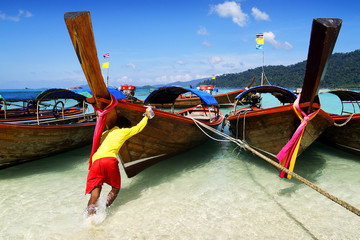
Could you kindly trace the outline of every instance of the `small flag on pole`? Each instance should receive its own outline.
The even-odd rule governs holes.
[[[259,50],[263,49],[264,43],[263,33],[259,33],[257,34],[256,35],[256,44],[257,42],[256,47],[256,49],[261,49]]]
[[[256,47],[256,49],[261,50],[263,49],[264,45],[262,44],[257,44]]]
[[[109,53],[107,53],[102,56],[105,58],[109,58]]]
[[[262,44],[263,46],[264,42],[264,39],[262,38],[257,38],[256,40],[257,44]]]
[[[263,38],[263,33],[258,33],[256,36],[256,38]]]
[[[105,62],[102,64],[102,68],[104,68],[102,69],[109,68],[109,62]]]

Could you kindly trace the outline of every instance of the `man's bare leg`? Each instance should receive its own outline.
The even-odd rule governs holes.
[[[113,187],[111,191],[109,193],[107,199],[106,207],[109,207],[113,202],[115,200],[120,189],[119,188],[115,188]]]
[[[91,195],[89,200],[88,202],[88,206],[87,211],[88,209],[88,215],[92,215],[96,213],[96,203],[98,199],[100,196],[101,191],[102,187],[99,185],[100,186],[96,186],[91,192]]]

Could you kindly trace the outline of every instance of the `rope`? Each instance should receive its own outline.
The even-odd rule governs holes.
[[[226,95],[228,99],[229,103],[233,103],[232,102],[229,97],[227,92]]]
[[[215,133],[233,142],[239,146],[250,151],[254,154],[260,157],[277,168],[283,171],[292,176],[301,182],[310,187],[331,200],[350,211],[354,213],[358,216],[360,216],[360,210],[346,202],[332,195],[299,175],[289,170],[278,163],[269,158],[250,146],[239,139],[236,139],[211,127],[193,118],[191,118],[198,127],[204,132],[201,128],[202,127]],[[219,139],[211,138],[217,141],[225,141]],[[208,134],[205,135],[209,136]]]
[[[338,123],[334,122],[334,126],[338,127],[342,127],[346,125],[351,119],[355,113],[352,113],[349,117],[345,122],[341,124],[336,124]]]

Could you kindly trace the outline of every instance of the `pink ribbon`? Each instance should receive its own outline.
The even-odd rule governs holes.
[[[97,150],[98,149],[102,134],[104,130],[106,122],[107,114],[109,112],[115,107],[118,103],[117,99],[111,94],[111,102],[109,106],[108,106],[103,110],[102,110],[98,108],[94,105],[93,106],[96,111],[98,115],[98,118],[96,124],[93,138],[93,142],[92,149],[89,162],[89,170],[92,164],[92,157],[93,155]]]
[[[301,121],[301,123],[289,141],[276,156],[280,163],[286,160],[285,164],[284,165],[285,168],[289,169],[290,162],[294,166],[302,137],[306,126],[308,121],[312,119],[320,110],[321,109],[319,109],[312,113],[308,115],[300,108],[299,104],[299,100],[301,96],[301,93],[294,103],[293,106],[294,111]],[[284,178],[286,173],[283,171],[281,171],[279,177]],[[290,169],[291,171],[294,169]]]

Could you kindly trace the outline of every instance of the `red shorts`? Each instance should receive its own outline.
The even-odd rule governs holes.
[[[87,179],[86,191],[85,194],[87,194],[91,192],[96,186],[103,185],[103,183],[106,183],[110,185],[115,188],[120,188],[121,184],[121,180],[119,168],[117,159],[113,157],[105,157],[97,160],[93,162],[88,174]]]

